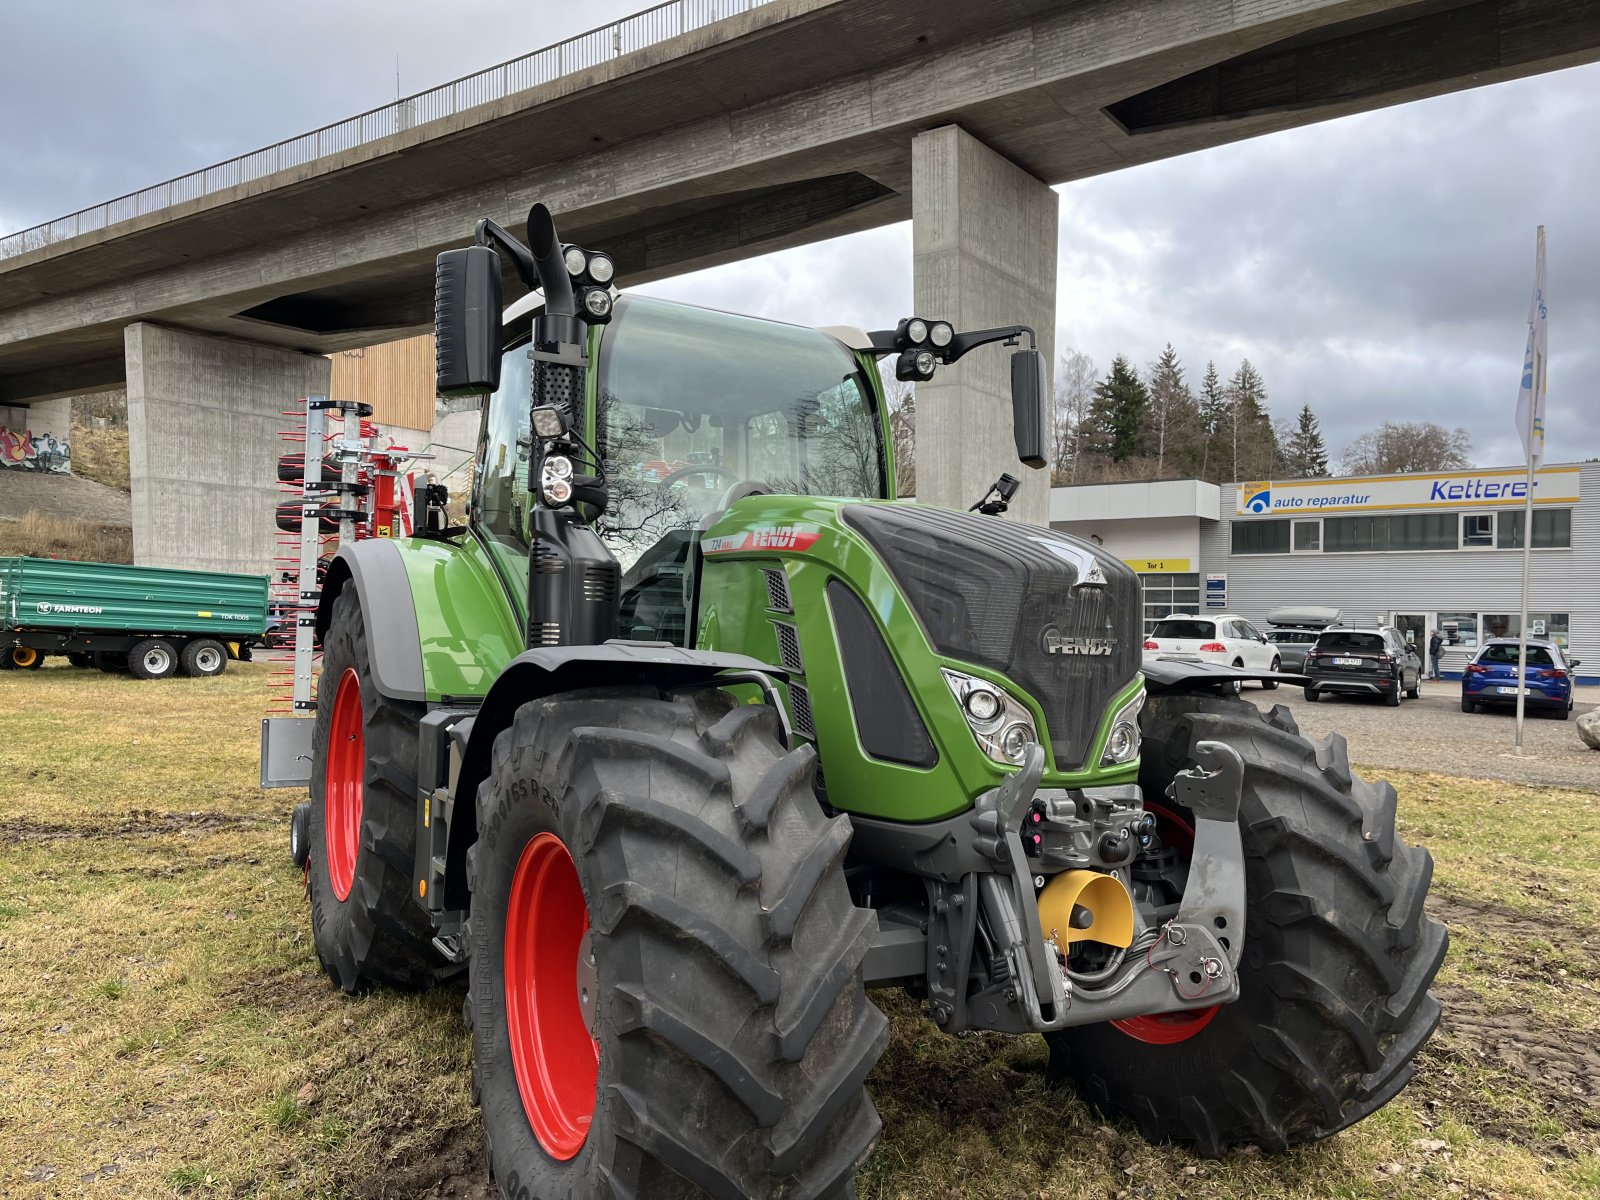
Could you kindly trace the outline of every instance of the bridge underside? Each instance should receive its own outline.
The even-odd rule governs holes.
[[[923,131],[953,124],[1039,180],[1057,183],[1327,118],[1600,59],[1600,5],[1574,0],[1288,0],[1269,4],[1168,0],[1133,6],[1106,0],[1014,0],[983,6],[960,0],[795,0],[734,18],[576,76],[303,167],[0,262],[0,404],[18,404],[123,384],[125,327],[142,320],[302,351],[330,352],[422,332],[431,322],[431,262],[439,250],[461,243],[481,214],[515,227],[535,198],[552,203],[567,237],[612,251],[624,286],[910,218],[914,138]]]

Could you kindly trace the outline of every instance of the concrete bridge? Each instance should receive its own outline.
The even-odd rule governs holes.
[[[315,133],[0,241],[0,406],[19,406],[126,383],[129,396],[136,554],[141,561],[257,568],[266,559],[274,434],[284,399],[327,386],[325,353],[422,332],[431,322],[431,261],[439,250],[462,243],[478,215],[516,227],[534,199],[552,205],[566,237],[613,252],[623,286],[911,218],[917,310],[971,326],[1025,320],[1048,338],[1053,327],[1058,200],[1048,185],[1328,118],[1600,59],[1600,6],[1583,0],[849,0],[679,0],[589,36]],[[1008,421],[973,419],[971,406],[999,404],[1007,388],[1003,356],[975,357],[930,384],[919,410],[919,476],[927,501],[967,502],[1010,460]],[[1046,487],[1032,479],[1021,504],[1025,519],[1045,520]]]

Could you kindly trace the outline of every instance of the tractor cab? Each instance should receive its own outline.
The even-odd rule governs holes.
[[[865,333],[847,330],[824,331],[641,296],[619,296],[608,321],[585,339],[589,365],[582,387],[582,408],[571,417],[595,451],[607,483],[609,505],[593,515],[593,528],[621,570],[617,632],[623,638],[688,645],[693,638],[694,554],[703,534],[740,499],[761,494],[893,499],[881,389]],[[530,312],[512,306],[497,387],[484,404],[470,514],[472,523],[517,575],[524,572],[530,541]]]

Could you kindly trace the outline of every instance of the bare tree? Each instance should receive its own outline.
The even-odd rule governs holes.
[[[1071,484],[1079,481],[1082,455],[1089,449],[1087,422],[1098,374],[1092,357],[1068,347],[1060,358],[1056,380],[1053,417],[1055,446],[1053,482]]]
[[[913,383],[895,380],[891,364],[880,362],[880,376],[888,403],[891,445],[895,466],[895,493],[902,497],[915,495],[916,486],[915,439],[915,389]]]
[[[1380,427],[1359,437],[1348,446],[1341,457],[1341,468],[1346,474],[1361,475],[1424,472],[1457,469],[1470,466],[1470,438],[1466,430],[1459,427],[1452,431],[1432,422],[1384,422]]]

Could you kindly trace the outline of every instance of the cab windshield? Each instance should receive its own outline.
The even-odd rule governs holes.
[[[597,436],[608,479],[612,504],[595,526],[627,571],[654,546],[708,525],[735,499],[752,491],[852,498],[886,497],[881,432],[872,392],[855,355],[838,340],[817,330],[636,296],[621,298],[599,354]]]

